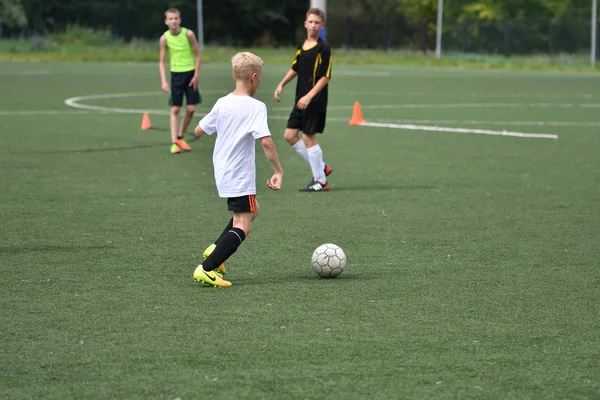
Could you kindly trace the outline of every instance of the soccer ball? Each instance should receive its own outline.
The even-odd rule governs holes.
[[[327,243],[316,248],[312,255],[312,264],[314,269],[319,276],[331,278],[336,277],[341,274],[346,265],[346,257],[344,252],[338,245]]]

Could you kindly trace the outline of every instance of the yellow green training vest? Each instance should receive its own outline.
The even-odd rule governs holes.
[[[170,72],[187,72],[195,69],[195,54],[191,44],[187,36],[187,29],[182,27],[179,34],[173,35],[168,29],[164,34],[166,41],[166,45],[169,53],[170,63]]]

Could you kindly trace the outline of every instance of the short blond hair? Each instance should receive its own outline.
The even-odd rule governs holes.
[[[325,20],[325,12],[322,10],[318,8],[311,8],[307,11],[306,16],[306,18],[307,20],[310,15],[317,15],[321,20],[323,23]]]
[[[250,81],[253,73],[258,73],[256,74],[261,75],[264,64],[263,60],[258,56],[252,53],[248,52],[240,52],[233,56],[231,62],[232,62],[233,76],[235,80]]]
[[[171,8],[167,10],[166,9],[164,16],[165,14],[165,18],[166,18],[168,14],[176,14],[181,15],[179,9],[175,8]]]

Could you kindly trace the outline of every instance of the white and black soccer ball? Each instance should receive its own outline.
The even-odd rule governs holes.
[[[314,269],[319,276],[331,278],[336,277],[342,273],[346,265],[346,256],[343,250],[338,245],[330,243],[326,243],[321,245],[315,249],[312,255],[312,264]]]

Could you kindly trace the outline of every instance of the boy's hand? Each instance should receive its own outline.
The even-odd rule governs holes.
[[[281,189],[282,183],[282,174],[280,173],[274,173],[272,177],[266,182],[268,187],[273,190],[277,190]]]
[[[193,76],[193,77],[190,82],[189,86],[193,87],[193,88],[196,92],[198,89],[198,76]]]
[[[303,110],[307,108],[313,98],[308,95],[306,95],[304,96],[298,100],[297,105],[297,107],[301,110]]]
[[[274,97],[276,101],[280,102],[280,95],[283,90],[283,87],[280,85],[278,85],[274,93]]]
[[[169,86],[167,82],[162,82],[162,91],[166,93],[168,93],[170,90]]]

